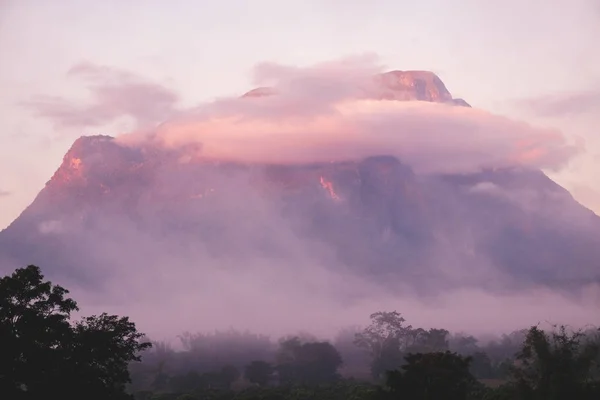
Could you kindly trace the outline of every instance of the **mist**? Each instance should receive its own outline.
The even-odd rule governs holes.
[[[383,262],[379,271],[348,264],[338,248],[302,232],[302,215],[290,215],[280,200],[265,193],[258,181],[262,175],[245,172],[189,174],[189,179],[200,180],[208,189],[201,203],[179,207],[157,217],[154,200],[139,201],[137,212],[148,217],[142,223],[118,212],[102,210],[91,228],[81,228],[66,220],[61,227],[62,235],[77,234],[83,246],[81,267],[95,277],[93,290],[88,286],[80,289],[75,281],[67,286],[82,306],[82,315],[106,311],[130,316],[151,338],[172,341],[183,332],[209,332],[233,328],[278,337],[305,331],[331,341],[340,330],[352,326],[365,326],[371,313],[382,310],[399,310],[412,325],[428,328],[442,327],[453,332],[466,332],[478,336],[505,333],[540,323],[560,323],[579,328],[596,322],[600,300],[600,287],[592,283],[571,291],[526,282],[496,265],[486,254],[457,255],[457,244],[469,244],[478,233],[455,227],[451,243],[427,247],[425,258],[411,253],[391,271]],[[175,198],[192,185],[182,174],[167,173],[158,186]],[[360,253],[368,251],[370,260],[372,243],[353,235],[354,229],[341,233],[347,243]],[[185,220],[190,227],[166,227],[164,219]],[[344,208],[344,198],[329,206]]]
[[[479,184],[453,192],[435,178],[444,174],[464,174],[509,167],[558,170],[583,149],[579,143],[569,143],[560,132],[536,127],[473,108],[438,103],[379,100],[373,75],[383,70],[372,57],[357,57],[303,68],[264,63],[255,69],[255,84],[273,88],[274,96],[222,98],[189,110],[180,110],[154,128],[143,128],[117,136],[115,144],[139,151],[151,170],[148,184],[114,186],[111,203],[97,203],[80,212],[35,220],[39,236],[78,241],[72,255],[93,282],[82,285],[71,273],[47,273],[69,289],[85,315],[105,311],[129,316],[152,338],[171,339],[181,333],[233,328],[278,336],[304,331],[329,339],[348,326],[367,324],[371,312],[396,309],[412,324],[480,335],[513,331],[545,321],[581,327],[598,320],[600,289],[594,282],[568,291],[522,279],[519,271],[504,270],[488,254],[478,251],[474,243],[488,231],[466,223],[474,220],[468,205],[461,205],[464,193],[494,201],[499,198],[513,206],[538,211],[536,192],[518,191],[507,193],[491,184]],[[437,235],[428,248],[420,248],[408,239],[395,237],[387,225],[378,226],[372,219],[347,218],[354,208],[351,186],[315,182],[305,193],[320,197],[302,197],[289,204],[275,188],[265,166],[335,165],[359,162],[373,156],[394,156],[414,174],[417,184],[435,186],[435,195],[445,207],[458,206],[454,215],[441,206],[426,208],[425,200],[414,200],[414,208],[424,207],[424,221],[436,221]],[[593,233],[587,212],[571,212],[573,199],[566,193],[547,189],[555,195],[549,209],[560,225],[583,227]],[[91,157],[82,159],[84,175],[102,167],[119,174],[116,162]],[[594,272],[595,265],[584,265],[572,277],[584,281]],[[567,264],[562,271],[551,271],[553,277],[570,277]],[[317,232],[334,237],[335,245],[321,239]],[[88,107],[86,113],[106,107]],[[399,256],[384,256],[393,249]],[[44,269],[44,259],[34,261]],[[170,105],[173,99],[160,93]],[[118,90],[111,86],[111,99]],[[335,197],[328,190],[338,190]]]

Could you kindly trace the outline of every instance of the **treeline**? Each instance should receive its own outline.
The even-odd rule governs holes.
[[[284,362],[307,359],[309,354],[318,363],[330,366],[336,373],[324,372],[323,376],[332,381],[340,377],[371,381],[378,381],[386,371],[401,365],[406,354],[451,351],[471,358],[470,370],[477,379],[505,379],[515,353],[522,344],[526,334],[525,330],[516,331],[492,341],[481,343],[474,336],[463,334],[452,334],[444,329],[431,329],[427,330],[406,325],[401,315],[396,312],[379,312],[371,316],[372,323],[366,330],[348,329],[341,331],[332,342],[322,342],[309,335],[291,336],[273,342],[268,336],[233,330],[209,333],[185,333],[179,337],[183,351],[176,351],[165,342],[154,342],[152,349],[145,353],[141,364],[133,365],[132,370],[136,389],[163,389],[167,377],[172,377],[176,381],[189,372],[200,375],[207,373],[213,375],[223,368],[234,370],[241,376],[250,363],[258,361],[267,363],[272,370],[273,380],[281,379],[278,373],[283,367]]]
[[[274,342],[266,336],[232,330],[207,334],[184,334],[180,336],[182,350],[175,350],[163,342],[151,343],[128,318],[104,314],[72,321],[70,315],[78,306],[65,289],[45,280],[38,267],[28,266],[0,279],[0,399],[33,400],[49,398],[106,400],[113,399],[162,400],[252,399],[277,400],[343,400],[560,400],[567,399],[596,400],[600,398],[600,330],[572,331],[561,325],[544,330],[537,326],[505,335],[494,341],[482,343],[472,336],[452,333],[442,328],[426,329],[410,326],[398,312],[375,312],[367,328],[343,330],[331,343],[306,335],[288,336]]]
[[[481,344],[473,335],[453,334],[444,329],[423,329],[408,325],[400,313],[394,311],[372,313],[370,325],[363,330],[345,330],[332,343],[319,341],[312,337],[286,337],[273,344],[268,337],[234,330],[209,334],[181,335],[184,351],[175,351],[163,343],[157,343],[145,354],[142,363],[132,366],[133,384],[131,388],[138,399],[260,399],[397,399],[559,399],[568,392],[583,400],[599,395],[600,365],[600,336],[597,331],[571,332],[565,327],[555,327],[548,333],[536,327],[502,336],[497,340]]]

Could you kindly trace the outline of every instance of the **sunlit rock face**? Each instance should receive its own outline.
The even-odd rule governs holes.
[[[438,76],[431,72],[427,71],[399,71],[395,70],[379,75],[375,78],[380,84],[382,91],[380,95],[383,99],[402,100],[406,101],[415,100],[435,102],[447,102],[452,101],[452,96]]]

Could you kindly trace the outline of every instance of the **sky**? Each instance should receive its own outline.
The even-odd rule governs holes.
[[[145,124],[157,124],[181,107],[189,107],[216,98],[241,94],[253,87],[253,66],[263,62],[304,66],[351,55],[376,54],[388,70],[428,69],[439,75],[454,97],[464,98],[474,107],[527,122],[542,129],[558,129],[570,140],[585,147],[564,170],[550,174],[581,202],[600,214],[600,134],[600,54],[597,42],[600,38],[600,0],[487,0],[424,0],[407,2],[395,0],[348,1],[334,0],[260,0],[248,1],[156,0],[0,0],[0,229],[10,223],[30,203],[62,161],[62,157],[76,138],[85,134],[121,134]],[[107,83],[102,91],[89,92],[109,70],[131,89],[126,97],[115,94]],[[92,95],[101,96],[102,106],[89,106]]]

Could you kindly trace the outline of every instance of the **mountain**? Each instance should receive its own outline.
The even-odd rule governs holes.
[[[395,70],[375,75],[371,87],[363,88],[363,94],[365,98],[405,101],[422,101],[442,103],[449,103],[454,105],[470,107],[466,100],[453,98],[443,82],[437,75],[429,71],[405,71]],[[242,96],[247,98],[268,96],[276,94],[276,90],[269,87],[258,87],[246,93]]]
[[[485,170],[467,174],[419,174],[396,157],[380,153],[361,160],[300,165],[246,164],[201,159],[185,162],[181,152],[150,145],[136,147],[126,146],[109,136],[87,136],[77,139],[64,158],[62,164],[29,207],[0,235],[0,267],[8,269],[32,263],[43,266],[50,276],[60,276],[95,289],[105,280],[126,272],[132,265],[141,266],[185,264],[188,268],[251,268],[262,264],[287,266],[299,270],[316,264],[344,276],[355,276],[394,291],[404,284],[423,292],[467,285],[503,291],[538,285],[567,289],[577,288],[600,278],[600,218],[577,202],[567,191],[538,170],[518,167]],[[466,101],[453,98],[436,74],[422,71],[394,71],[377,76],[378,89],[366,96],[404,101],[427,101],[467,107]],[[258,88],[243,96],[251,97],[277,94],[270,88]]]

